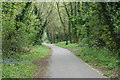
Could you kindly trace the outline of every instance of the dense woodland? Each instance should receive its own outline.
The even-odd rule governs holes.
[[[47,4],[49,3],[42,4],[44,3],[39,3],[25,2],[13,3],[6,2],[2,3],[2,33],[2,41],[3,47],[2,45],[3,54],[8,56],[12,54],[12,55],[17,53],[18,52],[24,51],[24,48],[29,47],[30,44],[34,45],[38,44],[38,45],[42,43],[41,38],[46,26],[48,25],[49,21],[48,17],[49,17],[52,10],[52,6],[48,5]],[[47,10],[42,9],[41,11],[41,7],[45,8]]]
[[[0,7],[0,9],[2,13],[2,45],[3,65],[3,77],[20,77],[24,75],[28,76],[26,77],[31,77],[32,74],[35,69],[38,69],[29,60],[29,63],[22,64],[20,61],[24,61],[22,60],[30,58],[31,60],[35,60],[39,58],[44,56],[45,57],[52,53],[51,52],[50,49],[42,45],[42,42],[45,41],[52,44],[62,42],[61,46],[65,48],[68,46],[73,50],[75,46],[75,48],[79,49],[76,55],[88,60],[88,62],[92,60],[97,62],[99,67],[100,66],[106,69],[106,66],[108,66],[107,68],[116,72],[115,75],[117,72],[118,67],[120,52],[120,2],[100,2],[102,3],[96,2],[50,2],[52,3],[46,2],[2,2],[2,11]],[[11,56],[11,61],[14,62],[14,57],[14,56],[17,58],[15,63],[10,63],[10,58]],[[5,60],[8,60],[11,65],[5,63]],[[27,64],[32,65],[25,68]],[[86,56],[86,52],[88,55],[88,51],[90,55]],[[70,45],[74,46],[72,49]],[[18,56],[20,57],[16,57],[16,55]],[[18,60],[18,58],[22,58],[20,59]],[[109,76],[108,72],[107,75]]]
[[[67,2],[69,3],[63,2],[49,3],[41,2],[43,3],[31,2],[16,2],[18,3],[12,2],[3,2],[2,5],[2,42],[3,46],[2,47],[3,55],[7,55],[16,54],[19,52],[23,51],[25,47],[29,47],[29,45],[37,45],[42,43],[42,38],[44,33],[47,33],[47,39],[52,43],[54,43],[62,41],[66,41],[66,45],[67,45],[69,40],[71,44],[72,43],[77,43],[81,45],[81,46],[98,47],[106,47],[110,50],[114,50],[116,52],[113,54],[117,55],[120,51],[120,4],[119,2],[109,3],[111,2],[106,3],[102,3],[90,2],[92,3],[84,2]]]

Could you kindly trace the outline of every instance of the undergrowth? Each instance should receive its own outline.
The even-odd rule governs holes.
[[[115,53],[111,51],[106,48],[91,47],[85,46],[81,46],[78,44],[74,43],[70,43],[67,45],[65,45],[65,42],[61,42],[57,43],[54,45],[69,49],[71,51],[77,56],[87,63],[91,65],[95,68],[98,68],[105,74],[103,75],[111,78],[115,78],[118,77],[118,70],[120,70],[118,65],[119,61],[117,56],[113,55]]]
[[[2,63],[2,77],[5,78],[29,78],[35,74],[33,72],[37,69],[36,65],[32,63],[34,61],[40,58],[47,57],[49,55],[51,55],[50,50],[49,48],[43,45],[37,45],[32,47],[31,46],[31,51],[24,53],[19,53],[16,55],[10,56],[10,57],[9,59],[4,57]]]

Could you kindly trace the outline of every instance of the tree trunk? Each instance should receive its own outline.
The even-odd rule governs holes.
[[[65,25],[60,14],[59,7],[59,3],[57,1],[57,7],[60,20],[64,28],[64,35],[66,38],[66,45],[68,45],[68,39],[66,34]]]

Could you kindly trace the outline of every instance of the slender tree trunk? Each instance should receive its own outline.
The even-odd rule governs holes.
[[[71,44],[72,43],[71,34],[71,20],[70,15],[68,11],[67,7],[65,3],[63,3],[64,5],[64,7],[66,11],[69,21],[69,32],[68,30],[69,34],[69,38]]]
[[[80,17],[80,2],[78,2],[77,7],[77,17]],[[80,36],[80,32],[79,30],[78,35],[77,42],[79,42]],[[79,23],[80,19],[77,19],[77,24],[81,24]]]
[[[74,41],[74,22],[72,21],[73,15],[73,6],[71,1],[70,3],[70,7],[71,17],[69,18],[71,18],[72,30],[72,44]]]
[[[64,28],[64,35],[66,38],[66,45],[68,45],[68,38],[66,34],[65,25],[60,14],[59,7],[59,3],[57,3],[57,7],[60,20]]]
[[[75,43],[77,43],[77,28],[76,23],[77,25],[77,19],[75,19],[74,26],[74,31],[75,39]],[[75,1],[75,5],[74,3],[75,7],[74,11],[75,15],[75,18],[77,18],[77,3]]]

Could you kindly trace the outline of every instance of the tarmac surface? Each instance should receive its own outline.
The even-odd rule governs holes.
[[[73,53],[66,49],[56,46],[52,44],[47,44],[45,41],[43,44],[51,48],[52,49],[52,53],[50,65],[49,70],[49,78],[105,78],[105,77],[101,75],[101,74],[94,70],[92,68],[85,64],[85,62],[84,62],[79,58],[73,54]]]

